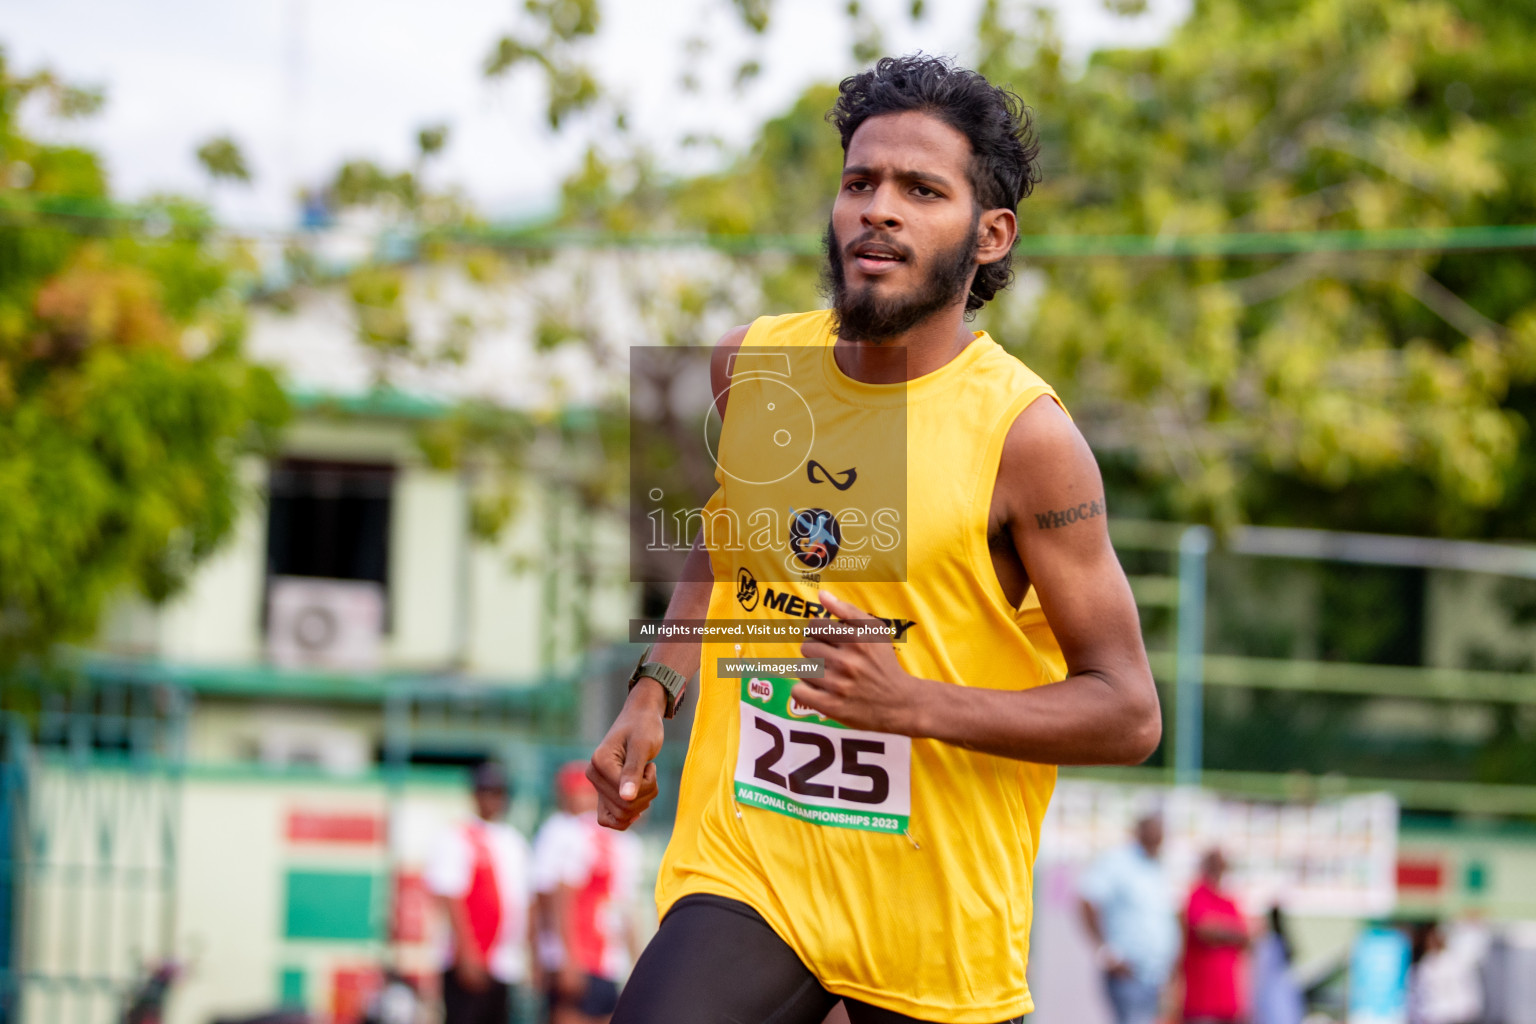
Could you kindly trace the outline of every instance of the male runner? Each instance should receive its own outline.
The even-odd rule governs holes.
[[[749,580],[785,580],[774,554],[696,543],[668,609],[669,619],[836,619],[895,623],[901,642],[657,643],[623,709],[587,769],[600,794],[599,821],[623,830],[657,795],[654,760],[675,700],[658,676],[700,674],[697,714],[680,790],[678,818],[656,888],[662,920],[620,999],[615,1024],[812,1024],[841,999],[853,1023],[918,1020],[984,1024],[1016,1020],[1033,1008],[1025,979],[1034,853],[1058,764],[1140,763],[1159,743],[1161,718],[1130,589],[1107,537],[1102,483],[1090,450],[1045,383],[964,319],[1008,284],[1018,202],[1036,181],[1036,151],[1019,98],[944,60],[915,56],[889,59],[843,82],[830,119],[840,132],[846,159],[826,238],[833,310],[761,319],[722,338],[712,368],[723,423],[717,491],[708,511],[731,510],[747,490],[729,469],[755,457],[750,434],[764,414],[730,360],[760,348],[809,352],[820,369],[794,381],[817,412],[812,464],[771,484],[772,508],[792,511],[789,547],[809,570],[787,583],[747,587]],[[880,426],[897,403],[905,416],[905,579],[893,580],[836,571],[836,503],[879,481],[892,446]],[[822,678],[720,679],[716,659],[737,655],[824,658]]]

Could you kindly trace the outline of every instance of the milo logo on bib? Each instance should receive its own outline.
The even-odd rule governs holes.
[[[818,825],[891,833],[903,833],[909,827],[911,742],[908,737],[848,728],[789,696],[795,680],[772,677],[748,677],[741,679],[741,729],[734,783],[736,801]]]

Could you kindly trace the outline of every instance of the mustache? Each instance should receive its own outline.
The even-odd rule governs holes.
[[[913,262],[915,255],[911,248],[898,242],[893,238],[880,232],[866,231],[842,247],[842,255],[847,259],[853,258],[855,248],[868,243],[875,243],[889,248],[898,253],[905,261]]]

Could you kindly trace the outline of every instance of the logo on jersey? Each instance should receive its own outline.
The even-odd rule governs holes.
[[[748,691],[750,696],[765,703],[770,702],[773,696],[773,686],[771,681],[755,677],[749,680]]]
[[[818,572],[829,566],[837,554],[842,542],[841,532],[835,516],[825,509],[811,508],[798,511],[790,508],[789,547],[795,561],[810,571]]]
[[[792,696],[788,699],[787,709],[790,715],[799,718],[814,716],[824,721],[827,720],[827,716],[811,707],[801,703]]]
[[[812,459],[807,461],[807,475],[810,483],[815,484],[823,482],[829,483],[839,491],[845,491],[853,485],[857,478],[857,469],[852,467],[839,474],[831,472],[816,460]]]
[[[765,610],[778,612],[788,616],[807,619],[832,618],[832,613],[819,603],[807,600],[787,591],[777,591],[770,587],[765,590],[762,600]],[[893,641],[898,642],[904,641],[909,630],[918,624],[915,620],[875,615],[893,630]]]
[[[738,582],[736,594],[737,602],[748,612],[754,610],[757,605],[759,597],[758,584],[754,575],[747,568],[743,567],[738,570],[737,578]]]

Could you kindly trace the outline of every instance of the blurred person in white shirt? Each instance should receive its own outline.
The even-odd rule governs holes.
[[[1471,924],[1454,926],[1448,931],[1437,922],[1431,921],[1418,926],[1413,933],[1413,955],[1409,984],[1410,1024],[1474,1024],[1482,1020],[1485,1002],[1482,974],[1482,965],[1488,949],[1488,938],[1483,929]]]
[[[1117,1024],[1154,1024],[1160,1015],[1165,987],[1179,955],[1179,932],[1173,894],[1160,860],[1165,829],[1159,812],[1149,808],[1138,817],[1133,830],[1133,841],[1103,853],[1079,879],[1080,908],[1085,929],[1096,948],[1095,956]]]
[[[428,860],[423,880],[447,921],[446,937],[442,947],[444,1024],[507,1024],[516,988],[527,980],[529,952],[529,895],[530,852],[525,838],[501,819],[508,806],[508,781],[504,768],[488,761],[475,769],[471,783],[475,817],[446,831],[438,840]]]
[[[535,839],[533,877],[541,918],[540,965],[546,976],[552,1024],[602,1024],[610,1017],[617,1002],[620,979],[630,966],[636,943],[631,908],[640,877],[640,848],[636,837],[600,827],[596,821],[597,793],[585,775],[585,761],[564,765],[555,778],[560,811],[547,820]]]
[[[563,765],[556,773],[553,785],[555,810],[540,826],[534,837],[532,848],[532,880],[535,939],[535,984],[548,1000],[552,1020],[559,1000],[559,971],[564,959],[564,942],[554,910],[563,871],[562,856],[575,840],[571,834],[579,829],[584,801],[581,786],[575,776],[584,776],[584,762],[574,773],[572,764]]]

